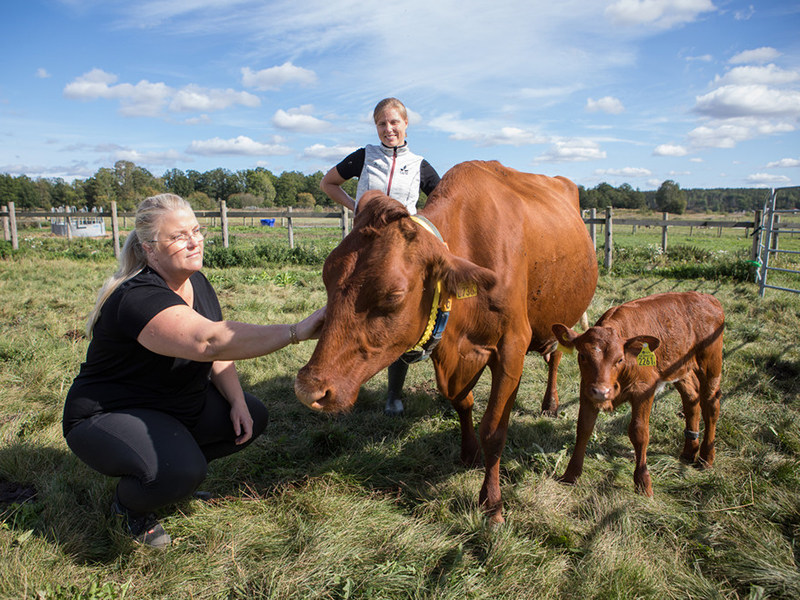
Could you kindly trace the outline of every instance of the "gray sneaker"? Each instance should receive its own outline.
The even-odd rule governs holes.
[[[135,513],[122,506],[115,498],[112,504],[112,510],[115,515],[124,519],[124,526],[128,534],[132,537],[135,542],[148,546],[158,548],[163,548],[171,544],[171,538],[156,518],[153,513],[141,514]]]

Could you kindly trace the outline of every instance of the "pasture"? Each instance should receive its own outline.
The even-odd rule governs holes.
[[[62,399],[86,353],[83,325],[100,285],[116,266],[107,244],[81,241],[68,248],[64,241],[25,233],[25,249],[0,263],[0,598],[343,598],[750,598],[800,598],[800,296],[771,290],[760,300],[756,284],[742,276],[751,241],[742,235],[694,234],[687,242],[669,234],[674,255],[659,253],[660,231],[633,235],[615,231],[615,243],[627,250],[611,274],[602,274],[588,317],[592,323],[611,305],[658,292],[693,290],[715,294],[726,309],[723,390],[714,468],[702,471],[678,461],[684,435],[679,396],[670,388],[657,398],[652,416],[648,464],[653,479],[654,499],[643,498],[632,490],[633,450],[627,437],[628,407],[601,416],[588,449],[584,473],[576,487],[557,484],[574,446],[579,378],[574,356],[565,355],[558,374],[562,409],[557,420],[538,415],[547,370],[539,356],[528,357],[501,464],[506,525],[489,528],[476,502],[484,471],[459,466],[458,417],[437,392],[430,362],[412,365],[406,384],[406,415],[392,418],[382,415],[386,377],[383,372],[365,385],[351,414],[332,417],[310,413],[293,395],[293,377],[313,351],[312,341],[237,365],[245,387],[266,401],[272,419],[265,435],[243,453],[212,463],[203,489],[214,493],[211,501],[191,499],[164,513],[163,523],[175,542],[166,552],[137,547],[120,533],[108,511],[114,483],[89,470],[70,453],[60,433]],[[218,292],[226,319],[263,323],[295,321],[325,303],[320,264],[265,263],[204,270]],[[284,231],[242,227],[234,233],[234,248],[275,234],[285,242]],[[488,395],[489,377],[485,373],[475,391],[478,419]],[[315,244],[336,244],[337,230],[315,232]],[[301,230],[295,242],[307,243]]]

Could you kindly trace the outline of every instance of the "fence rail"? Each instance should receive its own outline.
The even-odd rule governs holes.
[[[704,228],[718,229],[721,235],[722,229],[742,229],[748,237],[753,230],[753,242],[750,259],[758,261],[762,248],[761,239],[763,211],[755,210],[753,220],[670,219],[668,213],[662,213],[661,219],[615,218],[612,208],[606,208],[603,216],[598,217],[596,209],[584,210],[584,220],[595,248],[597,248],[597,225],[601,227],[604,238],[604,267],[610,269],[613,263],[613,237],[615,228],[622,226],[631,226],[635,234],[636,228],[662,228],[661,249],[666,253],[668,242],[668,230],[675,227]],[[212,227],[216,227],[216,219],[220,220],[224,248],[229,246],[228,230],[231,219],[260,219],[281,219],[281,227],[285,220],[290,248],[294,246],[294,230],[296,221],[306,219],[336,219],[341,230],[342,238],[346,236],[352,224],[352,212],[343,207],[339,210],[318,213],[306,212],[294,212],[291,207],[286,210],[229,210],[224,202],[220,202],[220,210],[199,210],[194,213],[200,219],[212,219]],[[110,219],[115,255],[119,258],[120,218],[125,229],[125,219],[135,217],[135,212],[117,212],[116,203],[112,203],[110,213],[73,213],[38,211],[16,212],[13,202],[0,211],[4,232],[4,239],[11,242],[14,249],[18,249],[17,220],[25,218],[41,218],[51,220],[77,219],[89,216]],[[780,231],[800,234],[800,223],[780,223]],[[68,236],[72,229],[67,226]]]

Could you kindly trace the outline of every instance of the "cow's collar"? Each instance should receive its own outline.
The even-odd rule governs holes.
[[[451,306],[451,298],[442,299],[442,288],[441,281],[437,281],[428,324],[419,342],[401,356],[402,360],[409,364],[428,358],[440,341],[448,320]],[[411,219],[440,240],[443,244],[447,246],[437,228],[427,219],[419,215],[411,215]]]

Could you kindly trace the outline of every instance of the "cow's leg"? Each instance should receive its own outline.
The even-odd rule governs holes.
[[[636,490],[646,496],[652,497],[653,494],[651,480],[646,464],[647,448],[649,441],[649,419],[653,401],[653,395],[631,399],[632,413],[628,431],[629,437],[634,447],[636,460],[634,472],[634,482]]]
[[[576,444],[566,470],[564,474],[558,480],[564,483],[574,484],[582,473],[586,449],[590,438],[594,429],[599,412],[596,406],[590,401],[581,398],[577,423]]]
[[[516,380],[509,376],[500,373],[500,368],[493,372],[492,391],[490,400],[480,425],[480,439],[484,454],[485,476],[479,497],[479,502],[492,523],[503,523],[501,494],[500,490],[499,477],[500,458],[506,442],[510,412],[515,401],[521,376],[521,367],[520,373]]]
[[[551,417],[557,417],[559,404],[557,388],[557,370],[562,357],[562,352],[558,351],[553,352],[543,355],[543,357],[548,366],[548,379],[546,388],[542,403],[542,414]]]
[[[701,406],[704,422],[705,429],[702,443],[700,447],[699,458],[699,464],[702,466],[711,466],[715,458],[715,441],[716,427],[720,410],[721,390],[720,386],[721,378],[721,373],[708,373],[708,378],[701,392]]]
[[[470,391],[463,399],[457,402],[451,402],[459,417],[461,433],[461,444],[460,459],[463,464],[469,467],[477,467],[482,464],[481,449],[475,431],[473,419],[473,408],[474,400],[473,393]]]
[[[681,380],[674,383],[675,387],[681,396],[683,411],[685,420],[684,441],[684,446],[679,458],[685,462],[690,463],[694,462],[700,446],[700,437],[699,424],[700,420],[699,391],[699,382],[694,373],[689,373]]]

